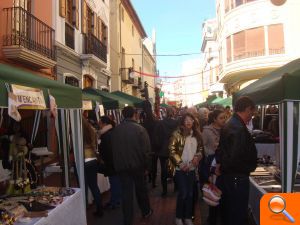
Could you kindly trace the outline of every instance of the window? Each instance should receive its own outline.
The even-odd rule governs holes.
[[[73,20],[73,13],[72,15],[73,11],[72,9],[73,5],[73,0],[67,0],[67,4],[66,17],[67,22],[71,25]]]
[[[245,31],[242,31],[233,35],[233,50],[234,60],[236,60],[241,59],[245,57]]]
[[[226,42],[227,56],[227,63],[231,62],[232,60],[231,44],[231,36],[230,36],[226,38]]]
[[[102,21],[101,30],[101,39],[100,39],[104,45],[107,45],[107,27]]]
[[[243,0],[235,0],[235,7],[237,7],[243,4]]]
[[[121,18],[124,23],[124,8],[122,8],[121,11]]]
[[[270,55],[279,54],[283,54],[285,53],[284,40],[284,35],[283,24],[276,24],[268,26],[268,37],[269,49],[269,53]]]
[[[93,87],[93,82],[94,82],[93,78],[89,77],[91,76],[85,75],[84,76],[84,81],[83,88]]]
[[[132,24],[132,36],[134,36],[134,26]]]
[[[225,0],[225,13],[227,13],[230,9],[230,0]]]
[[[135,63],[133,57],[132,59],[132,67],[133,71],[135,67]]]
[[[66,76],[65,79],[65,84],[68,84],[72,86],[79,87],[79,80],[77,78],[70,76]]]
[[[265,51],[264,27],[257,27],[259,28],[255,28],[247,30],[246,31],[246,41],[245,39],[246,45],[246,52],[245,57],[255,57],[264,55]]]

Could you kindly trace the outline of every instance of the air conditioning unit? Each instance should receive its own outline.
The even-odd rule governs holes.
[[[129,76],[129,72],[128,69],[123,69],[121,72],[121,77],[123,82],[128,84],[132,84],[134,83],[134,79]]]

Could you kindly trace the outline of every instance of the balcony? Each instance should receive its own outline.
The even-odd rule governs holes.
[[[134,86],[135,80],[133,79],[136,79],[129,76],[129,72],[127,68],[121,68],[121,78],[124,83],[129,84],[133,84]]]
[[[107,63],[107,48],[100,40],[96,38],[93,34],[89,33],[85,38],[84,54],[91,54],[95,56],[99,59],[106,63]]]
[[[54,45],[55,41],[55,31],[49,26],[24,9],[20,7],[15,7],[11,8],[3,8],[3,20],[2,24],[3,28],[3,53],[6,58],[11,59],[25,63],[33,66],[37,68],[52,68],[56,63],[55,49]]]
[[[71,48],[74,50],[75,49],[74,46],[74,39],[75,41],[74,36],[74,27],[73,27],[67,23],[65,23],[65,42],[66,46],[70,47]]]

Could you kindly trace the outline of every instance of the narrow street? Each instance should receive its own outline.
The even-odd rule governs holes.
[[[140,213],[136,201],[135,204],[135,219],[134,225],[172,225],[174,224],[176,205],[176,193],[173,192],[173,182],[168,184],[169,192],[166,198],[161,198],[161,190],[160,185],[153,189],[149,184],[151,206],[154,211],[153,215],[147,220],[143,219],[142,218]],[[87,211],[87,217],[88,225],[122,225],[122,217],[123,219],[121,208],[113,210],[105,210],[105,215],[101,218],[97,218],[93,216],[94,206],[90,206]],[[194,223],[196,225],[205,225],[205,223],[200,222],[206,220],[208,213],[208,208],[206,204],[201,200],[197,202],[196,211],[196,217]],[[109,198],[109,193],[103,194],[104,202]]]

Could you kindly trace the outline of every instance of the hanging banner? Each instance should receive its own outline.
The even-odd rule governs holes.
[[[99,117],[100,111],[99,102],[96,101],[95,112],[97,121],[99,122],[100,118]]]
[[[28,87],[19,85],[12,84],[11,86],[12,90],[12,93],[16,96],[15,101],[18,109],[38,109],[43,110],[41,109],[46,109],[46,106],[44,97],[43,92],[41,89]]]
[[[8,95],[8,115],[15,120],[19,122],[21,120],[21,116],[18,110],[17,96],[11,92],[9,92]]]
[[[49,93],[49,99],[50,109],[51,117],[52,115],[55,119],[57,115],[57,106],[55,98],[51,95]]]
[[[104,108],[102,104],[100,105],[99,106],[100,112],[100,116],[104,116],[105,114]]]
[[[85,110],[92,110],[92,101],[88,100],[83,100],[82,103],[82,109]]]

